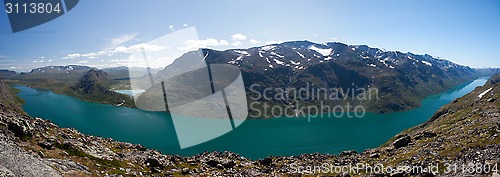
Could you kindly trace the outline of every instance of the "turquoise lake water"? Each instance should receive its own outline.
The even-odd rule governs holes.
[[[440,107],[484,84],[488,78],[481,78],[461,85],[444,93],[432,95],[424,99],[420,107],[409,111],[384,114],[367,113],[363,118],[350,118],[346,117],[336,118],[313,118],[309,121],[305,118],[277,118],[262,120],[248,120],[232,131],[208,142],[184,149],[180,149],[172,122],[167,113],[149,112],[131,108],[87,102],[68,96],[57,94],[46,90],[34,89],[24,86],[14,86],[21,91],[18,95],[26,101],[23,107],[29,115],[50,120],[61,127],[72,127],[85,134],[110,138],[121,141],[141,144],[149,148],[154,148],[166,154],[173,154],[185,156],[190,156],[206,151],[231,151],[252,159],[256,159],[271,156],[299,155],[305,153],[324,153],[337,154],[345,150],[354,150],[361,152],[366,149],[378,147],[389,139],[403,130],[422,123],[429,119]]]

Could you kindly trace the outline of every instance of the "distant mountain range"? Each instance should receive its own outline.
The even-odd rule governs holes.
[[[456,64],[450,61],[431,56],[372,48],[365,45],[349,45],[336,42],[323,44],[319,44],[307,41],[293,41],[244,49],[235,49],[220,51],[209,49],[203,49],[197,52],[189,52],[178,58],[170,65],[161,70],[153,70],[155,80],[160,81],[165,74],[180,73],[190,70],[193,56],[204,55],[198,58],[206,57],[204,61],[209,64],[228,64],[238,66],[241,70],[248,98],[256,97],[256,92],[263,93],[265,89],[269,89],[267,94],[272,95],[279,94],[277,89],[306,89],[311,92],[321,89],[326,89],[325,95],[331,95],[334,89],[343,91],[375,88],[378,90],[377,99],[361,100],[355,98],[361,93],[357,91],[352,94],[343,94],[339,100],[322,100],[309,98],[305,95],[288,95],[282,98],[251,100],[262,103],[252,107],[261,110],[272,111],[270,107],[266,108],[260,105],[266,103],[272,106],[287,107],[294,107],[298,105],[317,105],[321,104],[346,106],[348,104],[355,106],[360,105],[365,107],[367,111],[381,113],[408,110],[419,106],[422,99],[430,95],[447,90],[459,84],[479,77],[490,76],[500,71],[500,69],[477,69]],[[68,66],[50,66],[34,69],[28,73],[16,73],[12,71],[4,70],[0,71],[0,76],[9,79],[21,81],[28,83],[35,83],[39,87],[53,89],[60,85],[73,86],[78,83],[87,72],[95,68],[84,66],[70,65]],[[130,75],[140,76],[142,68],[115,67],[102,69],[113,83],[105,84],[106,89],[131,89],[128,81]],[[142,73],[142,77],[132,79],[142,79],[149,82],[149,78]],[[250,115],[257,115],[256,109],[250,109]],[[260,86],[251,88],[255,83]],[[48,85],[44,83],[53,83]]]
[[[461,83],[483,76],[489,76],[500,71],[496,69],[476,69],[456,64],[447,60],[436,58],[426,54],[422,55],[372,48],[365,45],[348,45],[336,42],[323,44],[319,44],[307,41],[294,41],[268,45],[246,49],[235,49],[220,51],[209,49],[202,49],[202,55],[206,57],[205,62],[211,64],[227,64],[236,65],[241,69],[248,97],[255,96],[255,92],[250,90],[253,83],[261,85],[253,89],[263,94],[265,88],[279,89],[308,88],[312,93],[314,89],[341,89],[345,91],[349,89],[370,88],[378,88],[378,99],[364,100],[358,100],[347,94],[345,98],[338,100],[323,100],[323,104],[338,105],[346,105],[349,101],[351,105],[363,105],[368,111],[381,113],[408,110],[419,106],[422,99],[427,96],[447,90]],[[263,103],[266,102],[274,106],[313,105],[319,105],[321,101],[313,99],[305,100],[296,95],[292,95],[288,98],[257,100]],[[182,56],[155,76],[156,80],[160,80],[163,74],[180,72],[189,70],[191,66],[186,64],[197,52],[191,52]],[[271,95],[280,94],[270,91]],[[267,109],[262,107],[258,109]]]
[[[83,100],[107,104],[120,105],[131,107],[135,107],[133,99],[128,96],[112,91],[114,89],[126,89],[128,80],[128,68],[124,67],[116,68],[108,68],[111,74],[106,73],[104,70],[86,66],[72,65],[66,66],[50,66],[32,69],[29,73],[1,72],[0,73],[9,73],[0,76],[6,78],[11,82],[36,88],[40,88],[52,90],[56,93],[69,95]]]

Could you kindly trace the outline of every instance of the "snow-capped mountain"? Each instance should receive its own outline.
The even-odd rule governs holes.
[[[379,100],[357,101],[349,97],[344,100],[336,101],[329,100],[326,104],[343,104],[350,101],[355,105],[363,105],[371,112],[388,112],[405,110],[417,107],[422,99],[428,95],[444,91],[464,82],[483,75],[486,73],[469,67],[456,64],[452,62],[427,55],[423,55],[373,48],[363,45],[348,45],[336,42],[323,44],[319,44],[307,41],[293,41],[279,44],[274,44],[244,49],[233,49],[222,51],[207,49],[202,50],[207,64],[228,64],[238,66],[242,72],[248,96],[253,95],[248,91],[251,84],[259,84],[262,92],[264,88],[304,88],[310,86],[317,88],[341,88],[345,90],[351,88],[377,88]],[[173,63],[157,74],[156,79],[161,78],[160,74],[182,72],[193,66],[184,64],[191,59],[195,53],[187,53],[179,58]],[[288,105],[300,102],[307,104],[320,104],[315,100],[303,100],[296,98],[287,98],[271,100],[260,100],[275,105]]]
[[[266,71],[278,68],[290,68],[295,71],[304,70],[309,67],[316,64],[332,61],[345,61],[343,60],[365,63],[365,65],[373,68],[382,70],[387,69],[405,69],[409,67],[419,68],[423,69],[438,68],[445,72],[450,69],[459,69],[466,72],[472,69],[468,67],[459,65],[449,61],[433,57],[427,54],[421,55],[410,53],[404,53],[396,51],[388,51],[376,48],[371,48],[365,45],[348,45],[341,43],[335,42],[323,44],[318,44],[307,41],[295,41],[275,44],[247,49],[235,49],[223,51],[233,56],[230,58],[216,59],[218,63],[227,61],[227,63],[237,65],[244,68],[249,67],[255,71],[259,69]],[[208,54],[219,52],[207,49]]]

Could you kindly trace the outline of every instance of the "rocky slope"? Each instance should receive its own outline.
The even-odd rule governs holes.
[[[1,143],[0,164],[0,175],[37,176],[55,176],[59,175],[70,176],[177,176],[183,175],[196,176],[307,176],[408,176],[437,176],[492,176],[495,165],[500,165],[500,105],[500,75],[496,75],[489,80],[487,84],[441,108],[430,120],[423,124],[400,133],[381,147],[358,153],[354,151],[346,151],[338,155],[314,154],[286,157],[270,157],[254,161],[229,152],[208,152],[190,157],[171,156],[137,145],[82,134],[72,128],[60,128],[47,120],[19,114],[14,111],[8,111],[12,106],[1,103],[0,122],[0,139]],[[436,167],[437,171],[372,171],[381,165],[394,168],[398,166],[417,167]],[[469,163],[491,167],[488,172],[476,170],[480,168],[466,167]],[[349,166],[356,166],[361,164],[372,167],[371,171],[365,168],[349,171]],[[446,173],[446,164],[455,164],[457,168]],[[3,95],[14,96],[5,90],[0,90]],[[336,168],[347,167],[343,171]],[[13,162],[12,158],[21,159]],[[0,86],[5,87],[1,81]]]
[[[6,106],[0,107],[0,111],[3,112],[14,112],[18,113],[19,112],[23,112],[21,106],[19,102],[16,102],[16,100],[20,100],[18,98],[14,96],[11,92],[11,88],[7,86],[4,82],[4,81],[0,76],[0,103]]]

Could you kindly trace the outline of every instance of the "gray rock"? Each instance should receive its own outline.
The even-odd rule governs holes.
[[[38,177],[46,177],[61,176],[60,173],[55,170],[47,164],[47,162],[35,155],[33,155],[18,147],[3,134],[0,133],[0,166],[2,166],[10,171],[7,175],[11,172],[16,176],[22,176],[31,177],[29,176]]]
[[[394,141],[393,145],[396,149],[407,146],[410,142],[411,144],[411,137],[407,135],[405,136],[404,136]]]
[[[14,133],[17,137],[21,137],[32,136],[32,131],[31,133],[32,128],[27,121],[23,120],[13,120],[9,122],[8,123],[8,129]]]
[[[182,174],[185,174],[183,175],[188,174],[189,174],[190,170],[189,168],[183,168],[182,170]]]
[[[52,142],[42,142],[38,144],[39,146],[45,149],[52,150],[54,145]]]
[[[437,134],[432,132],[424,132],[423,135],[424,137],[428,138],[437,136]]]
[[[61,172],[66,173],[72,171],[78,171],[89,175],[92,173],[88,170],[90,169],[84,165],[80,164],[70,160],[66,160],[58,159],[50,158],[52,159],[47,159],[48,163],[49,161],[52,167],[53,166],[61,171]]]
[[[8,169],[0,165],[0,176],[3,177],[15,177],[14,173]]]
[[[148,158],[144,163],[148,165],[150,167],[163,167],[159,161],[155,159],[151,158]]]
[[[349,151],[345,151],[341,152],[339,156],[343,157],[344,156],[349,156],[358,154],[356,151],[352,150],[347,150]]]
[[[217,167],[220,163],[214,160],[210,160],[207,162],[205,163],[211,167]]]
[[[373,153],[375,154],[370,154],[369,157],[372,158],[378,158],[381,156],[377,153]]]

